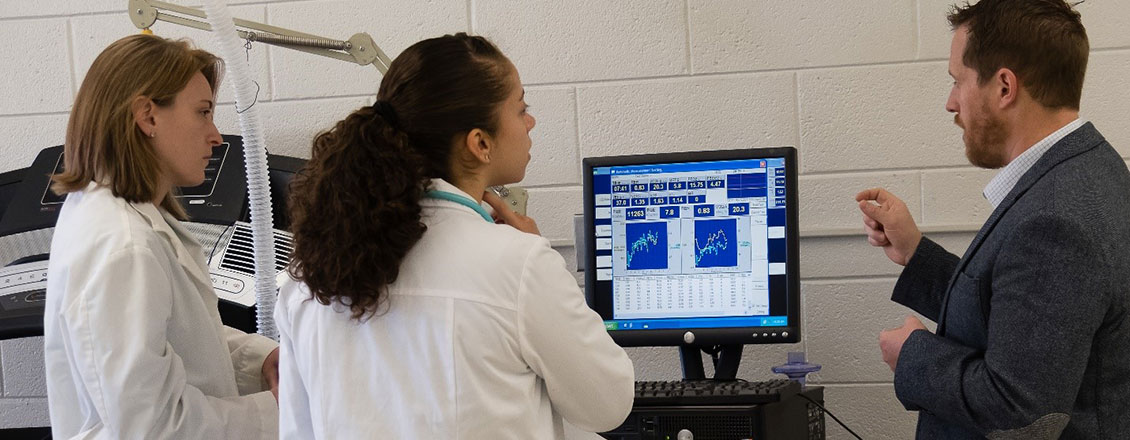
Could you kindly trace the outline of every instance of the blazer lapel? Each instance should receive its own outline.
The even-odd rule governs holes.
[[[1075,131],[1067,135],[1053,146],[1023,175],[1014,187],[991,214],[976,235],[959,262],[955,272],[951,275],[940,313],[938,325],[938,334],[943,336],[945,327],[945,317],[948,309],[949,291],[958,275],[967,267],[969,261],[995,227],[1006,212],[1038,181],[1052,169],[1061,163],[1096,147],[1105,140],[1092,123],[1088,122]]]

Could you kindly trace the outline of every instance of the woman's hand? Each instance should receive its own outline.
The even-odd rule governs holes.
[[[509,208],[506,202],[493,192],[488,190],[484,193],[483,200],[487,202],[494,210],[493,216],[496,223],[509,225],[520,231],[537,235],[541,234],[534,219],[516,212]]]
[[[274,396],[277,403],[278,399],[279,367],[279,348],[275,348],[266,358],[262,367],[262,376],[267,386]]]

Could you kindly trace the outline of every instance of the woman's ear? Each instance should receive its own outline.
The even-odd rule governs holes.
[[[481,129],[476,128],[469,131],[465,137],[462,150],[468,154],[469,158],[473,158],[482,164],[489,164],[491,159],[490,155],[493,145],[493,141],[487,133]]]
[[[131,112],[137,125],[146,136],[153,137],[156,135],[156,124],[154,112],[156,107],[155,103],[149,98],[145,96],[137,96],[131,103]]]

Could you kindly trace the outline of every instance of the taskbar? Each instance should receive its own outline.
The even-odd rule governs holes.
[[[670,329],[709,328],[758,327],[784,327],[788,325],[788,316],[761,316],[757,317],[726,317],[704,318],[674,318],[652,319],[618,319],[604,321],[607,331],[626,330],[647,330]]]

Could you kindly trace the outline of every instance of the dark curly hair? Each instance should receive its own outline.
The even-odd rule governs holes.
[[[310,160],[291,184],[289,206],[295,245],[289,270],[294,278],[304,282],[320,304],[340,303],[349,307],[355,320],[376,312],[389,287],[397,278],[401,262],[425,231],[419,201],[425,196],[431,178],[452,179],[454,141],[476,127],[493,134],[498,126],[498,109],[512,89],[507,79],[514,68],[507,58],[487,39],[460,33],[421,41],[408,48],[395,59],[380,84],[376,104],[357,110],[314,139]]]

